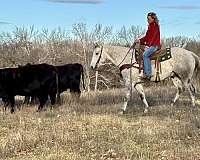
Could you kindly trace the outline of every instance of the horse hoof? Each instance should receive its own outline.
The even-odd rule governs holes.
[[[126,111],[122,110],[119,112],[119,115],[123,115],[126,114]]]
[[[148,109],[146,109],[145,108],[144,113],[148,113]]]
[[[196,105],[195,104],[191,104],[191,108],[196,108]]]
[[[41,112],[43,110],[41,109],[37,109],[36,113],[37,112]]]
[[[11,109],[10,113],[11,112],[12,115],[14,113],[14,109]]]

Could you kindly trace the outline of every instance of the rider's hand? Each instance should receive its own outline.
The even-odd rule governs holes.
[[[140,43],[140,41],[141,40],[137,39],[133,42],[138,43]]]
[[[146,51],[146,50],[150,48],[147,46],[145,46],[144,50]]]

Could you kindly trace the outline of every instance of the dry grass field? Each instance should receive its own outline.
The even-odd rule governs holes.
[[[197,102],[197,108],[191,108],[189,99],[186,93],[182,95],[180,101],[173,107],[170,106],[170,100],[174,97],[175,91],[173,88],[169,89],[162,87],[151,87],[146,90],[147,99],[152,107],[149,113],[143,115],[143,105],[136,93],[133,94],[133,100],[129,105],[129,109],[127,115],[117,115],[123,100],[123,93],[119,90],[112,90],[95,93],[83,93],[79,102],[75,102],[67,93],[63,97],[63,106],[57,106],[52,110],[48,109],[40,113],[36,113],[36,106],[22,106],[21,110],[12,115],[8,112],[6,113],[0,112],[0,159],[7,160],[19,160],[23,159],[28,160],[65,160],[142,160],[200,160],[200,109]]]

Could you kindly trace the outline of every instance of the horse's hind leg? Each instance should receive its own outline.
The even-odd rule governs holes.
[[[172,81],[175,86],[177,90],[175,98],[172,100],[171,106],[173,106],[179,98],[181,93],[182,93],[183,89],[183,85],[181,81],[178,77],[174,77],[172,80]]]
[[[190,84],[190,88],[193,94],[196,95],[196,87],[192,84]]]
[[[190,95],[192,106],[193,107],[195,107],[195,88],[193,84],[189,82],[186,84],[185,85],[185,86],[188,91]]]
[[[183,86],[184,84],[184,88],[188,90],[191,100],[193,108],[194,106],[195,108],[195,93],[196,91],[194,85],[189,81],[191,80],[185,80],[182,84],[182,82],[178,77],[174,77],[172,80],[177,89],[177,92],[175,97],[171,105],[173,106],[173,104],[179,99],[181,92],[182,94],[183,88]]]
[[[146,99],[143,87],[141,84],[136,84],[134,87],[139,94],[141,99],[143,102],[145,106],[144,114],[145,113],[149,112],[148,111],[149,106]]]

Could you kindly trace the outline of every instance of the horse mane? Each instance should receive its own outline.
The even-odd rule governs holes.
[[[121,46],[114,45],[110,45],[106,44],[103,46],[104,50],[105,48],[111,58],[114,59],[115,59],[116,55],[116,51],[117,52],[121,51],[122,54],[126,52],[129,48]],[[122,57],[123,59],[123,56]]]

